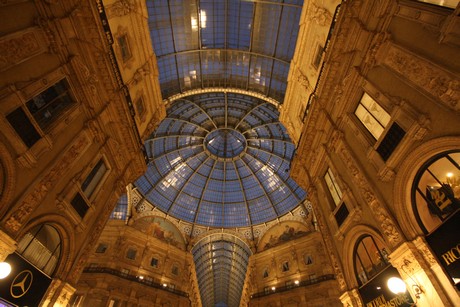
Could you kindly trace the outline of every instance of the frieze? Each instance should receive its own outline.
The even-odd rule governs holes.
[[[11,35],[3,36],[0,40],[0,71],[3,71],[13,66],[23,62],[37,55],[46,51],[46,45],[37,28],[31,28],[24,31],[14,33]]]
[[[425,59],[418,56],[393,45],[391,45],[384,60],[384,64],[421,89],[436,98],[449,108],[458,112],[460,111],[460,83],[460,79]]]
[[[86,134],[87,133],[82,133],[62,157],[58,163],[41,179],[39,183],[35,185],[34,189],[29,193],[25,197],[16,207],[16,209],[7,219],[5,223],[5,227],[7,231],[13,234],[17,233],[22,225],[23,225],[33,211],[41,202],[47,194],[49,190],[53,188],[57,181],[61,179],[64,174],[70,167],[82,154],[86,150],[90,144],[90,141]]]

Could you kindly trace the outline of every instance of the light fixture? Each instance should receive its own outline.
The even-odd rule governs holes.
[[[296,280],[294,281],[295,285],[299,285],[299,280]]]
[[[0,262],[0,279],[4,279],[5,278],[10,274],[11,270],[11,265],[9,263],[5,262]]]
[[[277,290],[276,289],[276,287],[274,286],[270,289],[273,291]]]
[[[141,280],[145,279],[144,278],[144,276],[143,277],[142,275],[137,277]]]
[[[167,284],[165,283],[163,283],[163,287],[167,287]]]
[[[397,294],[406,292],[406,285],[403,280],[397,277],[392,277],[388,279],[387,284],[388,288],[394,293]]]
[[[424,292],[422,290],[418,285],[414,284],[412,287],[414,294],[417,299],[420,299],[420,294]]]

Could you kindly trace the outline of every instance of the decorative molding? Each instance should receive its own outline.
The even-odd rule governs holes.
[[[4,71],[13,66],[23,62],[41,53],[45,52],[47,46],[41,31],[37,28],[28,28],[28,29],[4,36],[0,38],[0,71]]]
[[[460,79],[454,75],[421,57],[395,45],[390,45],[383,63],[416,86],[421,90],[429,94],[435,98],[445,106],[457,112],[460,112]]]
[[[108,14],[109,18],[113,16],[116,17],[120,17],[125,16],[129,14],[134,11],[135,7],[134,3],[131,2],[133,1],[127,0],[119,0],[110,5],[106,6],[107,16]]]
[[[329,25],[332,21],[332,15],[326,8],[312,4],[311,9],[309,13],[311,20],[315,22],[317,25],[321,26],[325,26]]]
[[[387,240],[393,247],[399,245],[403,240],[403,236],[400,231],[399,228],[384,205],[378,199],[362,170],[360,168],[347,145],[342,141],[338,152],[342,157],[346,167],[348,168],[349,174],[361,193],[363,199],[369,206],[376,220],[380,223],[380,227]]]
[[[47,194],[47,193],[65,173],[69,169],[71,165],[75,163],[82,154],[90,145],[90,140],[86,133],[81,133],[75,140],[68,150],[62,155],[62,157],[39,182],[35,186],[32,191],[26,194],[22,201],[15,206],[16,210],[7,218],[4,224],[7,231],[12,234],[16,234],[26,221],[32,212],[41,202]]]
[[[327,223],[324,222],[324,218],[321,212],[320,208],[314,211],[316,217],[318,226],[323,237],[326,250],[329,255],[331,264],[337,281],[339,285],[339,290],[343,291],[347,288],[347,284],[340,264],[339,260],[334,251],[336,250],[334,246],[332,237],[328,228]],[[307,192],[312,203],[318,204],[317,189],[312,185],[310,185],[307,190]]]

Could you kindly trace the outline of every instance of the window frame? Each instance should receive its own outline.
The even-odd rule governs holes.
[[[69,202],[69,203],[73,210],[77,213],[81,220],[84,220],[88,214],[88,212],[93,206],[93,202],[97,197],[98,193],[110,174],[111,170],[110,164],[104,155],[99,155],[101,156],[97,156],[87,168],[83,177],[82,175],[83,180],[76,181],[76,188],[74,193]],[[83,215],[79,212],[75,206],[74,202],[76,202],[78,198],[85,203],[87,207]],[[98,177],[97,182],[93,184],[95,177],[101,168],[97,169],[96,168],[101,163],[105,167],[105,171],[102,175]],[[87,188],[91,185],[92,187],[87,195]],[[86,182],[91,178],[89,183]]]

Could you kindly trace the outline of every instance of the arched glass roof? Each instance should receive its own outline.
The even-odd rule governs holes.
[[[145,174],[137,180],[135,184],[140,192],[150,203],[170,215],[185,221],[211,227],[246,227],[274,220],[295,208],[305,199],[306,194],[289,176],[290,163],[295,148],[278,118],[279,114],[275,106],[257,98],[239,94],[218,92],[195,95],[175,101],[168,109],[167,117],[163,120],[150,140],[146,141],[146,148],[151,161]]]
[[[248,246],[242,241],[236,237],[223,233],[221,234],[213,234],[202,239],[192,249],[195,265],[202,301],[204,307],[219,306],[239,306],[247,269],[249,258],[252,253]]]
[[[303,0],[268,0],[264,1],[230,0],[215,1],[207,0],[174,1],[160,0],[147,0],[148,22],[159,69],[160,81],[163,98],[167,99],[172,96],[192,90],[217,87],[242,89],[258,93],[282,103],[285,93],[290,62],[293,56],[298,33]]]

